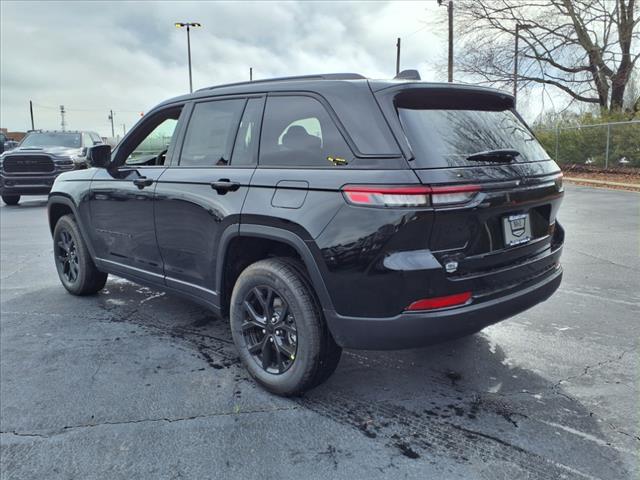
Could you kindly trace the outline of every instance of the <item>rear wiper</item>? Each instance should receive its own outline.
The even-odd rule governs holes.
[[[467,160],[474,161],[496,162],[501,163],[509,163],[513,161],[521,153],[516,150],[506,149],[498,149],[494,150],[491,150],[479,152],[470,155],[466,157]]]

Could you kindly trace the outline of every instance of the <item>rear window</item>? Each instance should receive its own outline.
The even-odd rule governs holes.
[[[511,110],[452,109],[408,108],[397,108],[401,123],[414,153],[416,168],[433,168],[471,166],[496,163],[472,161],[466,160],[469,155],[484,151],[502,149],[517,150],[520,154],[514,161],[519,162],[530,162],[550,159],[548,155],[529,130]]]

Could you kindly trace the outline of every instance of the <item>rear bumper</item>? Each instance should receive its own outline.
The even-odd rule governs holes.
[[[332,311],[325,311],[325,316],[336,342],[344,348],[380,350],[415,348],[467,335],[524,311],[549,298],[559,287],[562,277],[562,267],[558,264],[555,268],[503,295],[467,306],[427,312],[405,313],[390,318],[371,318],[342,316]]]

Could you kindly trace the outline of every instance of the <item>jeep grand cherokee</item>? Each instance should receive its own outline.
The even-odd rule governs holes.
[[[563,231],[556,218],[563,194],[561,172],[515,110],[512,96],[496,90],[464,85],[427,83],[417,79],[377,81],[351,73],[276,79],[213,87],[163,102],[143,118],[112,153],[106,144],[88,149],[89,169],[59,175],[50,195],[48,212],[58,273],[63,286],[76,296],[98,292],[111,274],[185,296],[230,319],[232,336],[242,361],[253,377],[266,388],[281,395],[298,394],[326,380],[336,368],[343,348],[368,349],[411,348],[469,334],[521,312],[548,298],[560,286]]]

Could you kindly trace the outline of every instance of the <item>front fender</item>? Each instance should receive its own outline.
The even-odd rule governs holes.
[[[60,216],[56,210],[56,206],[64,206],[64,209],[74,215],[84,241],[90,253],[91,257],[94,262],[96,257],[95,252],[88,229],[89,228],[85,223],[85,217],[80,213],[80,209],[71,195],[61,192],[54,192],[49,194],[47,206],[48,219],[51,233],[52,234],[55,227],[55,224]]]

